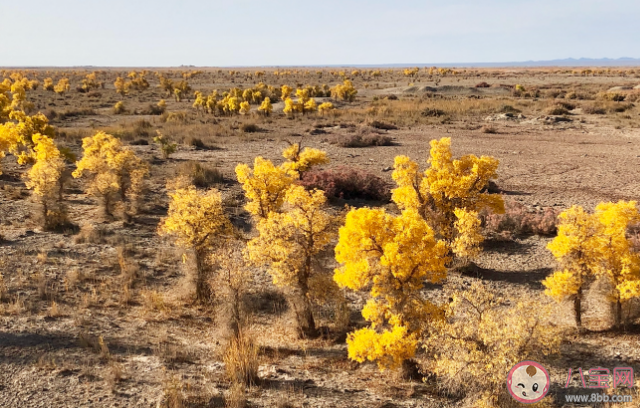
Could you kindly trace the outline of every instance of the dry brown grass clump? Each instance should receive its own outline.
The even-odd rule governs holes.
[[[148,312],[154,312],[162,314],[166,314],[169,310],[165,300],[164,294],[160,292],[153,290],[143,290],[140,294],[143,300],[144,309]]]
[[[173,376],[167,380],[163,384],[163,396],[162,400],[158,405],[158,407],[163,408],[185,408],[185,398],[183,390],[184,387],[181,381],[177,377]]]
[[[81,347],[91,349],[94,353],[99,354],[101,359],[107,361],[111,359],[110,351],[105,341],[104,340],[103,336],[96,337],[85,332],[80,332],[78,336],[78,341]]]
[[[246,385],[256,385],[259,379],[258,374],[259,361],[258,356],[258,349],[253,340],[246,331],[240,331],[239,335],[231,339],[224,353],[223,360],[225,364],[225,372],[227,377],[231,382]]]
[[[593,103],[595,104],[591,104],[583,105],[582,108],[583,113],[587,114],[596,115],[604,115],[607,113],[607,109],[601,105],[597,104]]]
[[[225,407],[230,408],[245,408],[247,405],[247,401],[245,393],[245,385],[237,382],[232,384],[225,399]]]
[[[55,209],[51,209],[47,211],[46,216],[43,217],[43,228],[45,231],[58,232],[73,232],[77,230],[77,226],[69,219],[67,212],[66,207],[60,205]]]
[[[552,306],[543,302],[541,298],[534,298],[514,304],[512,300],[497,295],[486,285],[480,282],[474,282],[470,286],[462,280],[452,279],[444,290],[450,301],[443,305],[444,319],[436,322],[424,343],[428,358],[425,362],[424,371],[438,375],[438,386],[444,393],[466,399],[476,407],[489,407],[514,408],[521,405],[509,396],[504,385],[505,374],[517,362],[528,359],[537,361],[559,352],[564,333],[550,322]],[[537,404],[542,407],[550,407],[550,397]],[[522,312],[534,307],[537,313],[524,316]]]
[[[389,123],[377,120],[373,120],[369,125],[370,126],[377,129],[386,130],[397,130],[398,128],[397,126]]]
[[[505,103],[506,98],[464,98],[444,97],[440,95],[436,95],[415,100],[399,99],[395,100],[385,99],[374,101],[366,111],[362,112],[357,109],[344,110],[346,116],[363,113],[375,120],[382,120],[390,122],[398,126],[409,126],[418,124],[447,123],[456,120],[482,117],[500,112]]]
[[[375,146],[389,146],[393,145],[392,138],[388,136],[384,135],[376,134],[366,134],[364,135],[351,135],[334,139],[333,142],[334,143],[341,147],[352,148],[357,148]]]
[[[0,302],[3,302],[7,300],[7,297],[8,289],[4,279],[2,272],[0,272]],[[2,259],[0,259],[0,266],[3,266],[2,262]]]
[[[481,132],[487,134],[497,134],[498,132],[497,127],[496,127],[493,125],[486,125],[481,128]]]
[[[85,243],[94,244],[103,244],[106,242],[106,238],[112,233],[105,226],[91,223],[87,223],[82,225],[78,234],[74,238],[74,242],[77,244]]]
[[[115,390],[117,385],[126,379],[125,373],[123,365],[112,360],[109,364],[107,373],[106,378],[108,384],[112,390]]]
[[[118,101],[114,106],[113,110],[114,114],[118,115],[123,114],[127,112],[127,110],[123,102],[122,101]]]
[[[241,128],[242,132],[247,133],[255,133],[261,131],[260,127],[257,125],[253,123],[245,123],[241,125]]]
[[[212,166],[195,161],[189,161],[180,165],[178,169],[179,175],[185,176],[191,178],[192,184],[198,187],[205,188],[224,183],[224,177],[221,171]]]
[[[570,111],[563,106],[561,105],[555,105],[546,109],[545,112],[548,115],[567,115]]]

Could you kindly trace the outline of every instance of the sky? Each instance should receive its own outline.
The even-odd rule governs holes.
[[[0,0],[0,66],[181,66],[275,66],[413,64],[537,61],[570,58],[640,58],[640,0],[366,0],[226,0],[182,0],[178,1],[156,0]]]

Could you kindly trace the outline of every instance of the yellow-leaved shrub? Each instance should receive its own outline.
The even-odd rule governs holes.
[[[486,193],[486,188],[491,180],[495,178],[499,162],[494,157],[469,155],[464,156],[459,159],[453,159],[450,147],[451,141],[449,137],[431,141],[430,157],[428,161],[430,165],[423,173],[419,171],[419,165],[406,156],[396,156],[392,176],[398,187],[392,191],[392,200],[402,209],[410,209],[416,211],[434,230],[437,238],[444,240],[448,246],[450,256],[469,258],[477,254],[483,238],[480,232],[480,221],[477,213],[484,208],[500,213],[504,212],[504,205],[501,195]]]
[[[598,278],[606,280],[612,289],[610,299],[615,305],[615,326],[619,327],[622,322],[622,303],[640,296],[640,256],[635,250],[627,234],[628,227],[640,220],[640,216],[635,202],[600,203],[593,213],[589,213],[579,206],[574,206],[559,215],[558,235],[547,247],[557,259],[561,268],[543,281],[547,295],[559,301],[568,299],[573,301],[575,321],[578,329],[582,329],[582,304],[585,289],[590,282]]]
[[[192,185],[180,186],[169,194],[171,199],[167,216],[161,221],[158,232],[162,235],[170,235],[176,238],[176,244],[192,252],[195,259],[195,283],[197,300],[203,302],[210,300],[212,293],[208,282],[211,270],[207,262],[211,249],[228,237],[232,235],[232,226],[224,211],[220,192],[214,188],[204,192],[200,192]]]
[[[447,250],[445,242],[437,240],[433,231],[427,223],[415,210],[406,209],[398,217],[387,213],[382,209],[361,208],[352,210],[347,215],[345,225],[340,228],[338,244],[335,249],[336,260],[343,265],[335,270],[334,280],[341,286],[354,290],[370,290],[369,299],[362,311],[363,317],[370,322],[370,327],[349,334],[347,341],[350,358],[359,362],[368,360],[377,362],[380,368],[399,368],[404,361],[413,357],[426,324],[430,321],[438,318],[439,309],[420,295],[425,282],[438,283],[446,277],[445,257]]]
[[[54,88],[54,92],[60,95],[63,95],[70,90],[70,84],[68,79],[67,78],[63,78],[58,81]]]
[[[339,84],[332,88],[331,89],[331,97],[339,100],[343,100],[351,102],[354,101],[357,94],[357,91],[350,80],[344,80],[343,84]]]
[[[312,302],[316,294],[330,289],[321,285],[314,285],[314,281],[326,284],[327,280],[316,277],[323,272],[316,266],[316,255],[327,247],[333,235],[334,218],[326,211],[326,198],[323,191],[317,190],[310,192],[301,186],[294,185],[287,189],[281,212],[270,212],[267,218],[260,219],[257,224],[258,236],[247,243],[247,257],[254,264],[267,267],[275,284],[292,290],[291,303],[296,314],[299,336],[304,337],[316,337],[317,330],[312,310]]]
[[[309,170],[314,166],[325,164],[329,162],[326,152],[321,150],[307,147],[302,147],[300,143],[290,143],[290,146],[283,151],[283,157],[288,160],[280,166],[287,171],[291,175],[296,178],[301,178],[303,173]]]
[[[144,178],[149,174],[148,164],[141,159],[130,149],[122,145],[121,141],[117,138],[104,132],[97,132],[94,136],[83,138],[83,158],[77,162],[77,168],[72,174],[74,178],[80,178],[87,174],[91,176],[89,192],[103,198],[104,210],[107,215],[111,215],[111,206],[114,201],[121,200],[124,205],[123,211],[126,218],[129,210],[135,212],[138,199],[142,190]]]
[[[319,114],[324,115],[335,109],[334,105],[330,102],[325,102],[321,104],[317,107],[317,109]]]
[[[59,205],[57,209],[54,206],[60,197],[61,186],[60,182],[65,165],[61,154],[52,139],[44,135],[36,134],[33,137],[35,163],[27,174],[26,187],[33,190],[34,195],[38,198],[42,206],[42,215],[45,227],[49,226],[48,217],[54,213],[59,215],[63,213],[63,209]]]
[[[300,173],[315,165],[328,162],[325,152],[310,148],[301,149],[299,144],[291,144],[282,154],[288,161],[277,167],[272,162],[261,157],[255,157],[253,170],[245,164],[239,164],[236,168],[237,179],[242,185],[248,202],[245,208],[255,220],[258,236],[251,240],[247,246],[247,258],[253,263],[267,268],[276,284],[290,289],[292,306],[296,313],[299,334],[304,337],[313,337],[318,335],[312,310],[312,302],[320,302],[337,292],[328,275],[322,273],[318,270],[315,258],[328,244],[333,233],[332,228],[335,219],[326,211],[326,198],[322,191],[307,192],[303,187],[294,184],[294,180],[300,177]]]
[[[266,97],[262,102],[259,108],[258,109],[259,112],[266,116],[270,116],[273,110],[273,105],[272,107],[271,101],[269,97]]]
[[[451,301],[443,306],[444,318],[435,321],[429,326],[424,345],[427,355],[423,371],[437,374],[440,386],[449,393],[470,398],[470,406],[488,408],[519,407],[507,392],[505,382],[508,373],[513,366],[523,360],[539,361],[547,356],[558,352],[563,333],[549,322],[551,307],[538,298],[514,303],[509,299],[494,295],[483,283],[477,281],[466,287],[457,279],[447,284],[445,291]],[[543,399],[542,406],[550,406]]]
[[[293,178],[286,169],[276,166],[269,160],[257,156],[254,160],[254,166],[252,170],[247,164],[241,164],[237,165],[235,170],[238,180],[242,185],[248,202],[245,208],[252,216],[259,218],[266,218],[272,212],[277,212],[284,202],[286,192],[293,182]]]
[[[56,135],[53,127],[49,125],[48,120],[44,115],[40,113],[30,116],[21,111],[11,111],[8,116],[9,121],[0,125],[0,156],[7,152],[16,156],[18,163],[22,165],[34,162],[34,156],[32,151],[33,145],[33,135],[38,134],[52,138]]]

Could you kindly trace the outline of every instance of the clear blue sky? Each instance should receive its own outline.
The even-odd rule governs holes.
[[[82,65],[113,66],[175,66],[180,65],[213,66],[301,65],[419,63],[498,62],[588,57],[593,58],[640,57],[640,0],[384,0],[229,0],[225,1],[209,0],[0,0],[0,66],[59,66]]]

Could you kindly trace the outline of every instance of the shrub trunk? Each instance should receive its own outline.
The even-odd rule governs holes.
[[[201,303],[205,303],[210,302],[213,294],[208,281],[209,275],[209,270],[206,263],[206,252],[201,249],[194,249],[196,268],[195,284],[196,288],[196,300]]]
[[[298,328],[298,335],[302,338],[314,338],[318,336],[318,331],[316,327],[315,320],[313,316],[312,307],[310,300],[306,294],[303,292],[296,295],[294,301],[292,302],[294,311],[295,311]]]

